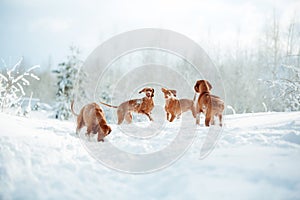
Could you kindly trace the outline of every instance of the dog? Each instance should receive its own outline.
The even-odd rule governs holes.
[[[161,90],[164,94],[165,102],[166,100],[165,106],[166,116],[168,121],[172,122],[175,118],[175,117],[179,118],[182,113],[187,111],[191,110],[192,113],[195,119],[196,116],[195,111],[194,104],[193,100],[187,99],[179,99],[179,101],[176,97],[176,90],[169,90],[165,88],[161,88]]]
[[[222,114],[224,110],[224,102],[220,97],[213,95],[211,95],[210,91],[212,88],[211,84],[206,80],[198,80],[195,85],[194,88],[195,92],[200,94],[196,106],[196,112],[197,116],[196,120],[196,124],[200,124],[200,119],[199,115],[201,112],[205,114],[205,126],[214,125],[214,117],[218,115],[220,127],[221,125],[222,127]]]
[[[140,114],[144,114],[148,117],[150,121],[153,121],[153,119],[150,114],[151,114],[151,112],[154,107],[153,96],[154,98],[154,89],[149,87],[147,87],[138,92],[140,93],[144,92],[146,96],[141,99],[134,99],[126,101],[122,103],[118,106],[115,106],[111,105],[101,102],[100,103],[106,106],[114,108],[117,108],[118,124],[120,125],[124,120],[124,119],[128,122],[126,123],[131,123],[132,121],[132,112],[135,112]]]
[[[95,103],[88,104],[84,106],[81,110],[79,114],[76,114],[74,110],[74,101],[72,101],[71,104],[71,110],[74,115],[77,116],[77,123],[76,134],[79,134],[80,130],[85,126],[87,127],[87,131],[86,135],[90,137],[90,133],[96,134],[98,133],[97,141],[100,142],[100,141],[104,142],[103,138],[110,134],[112,130],[110,126],[108,126],[106,120],[105,115],[103,111],[100,107],[100,106]]]

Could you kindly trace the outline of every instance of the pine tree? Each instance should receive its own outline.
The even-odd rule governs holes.
[[[69,119],[71,115],[70,104],[74,97],[75,92],[78,92],[80,97],[85,98],[86,96],[84,90],[80,86],[84,81],[86,79],[86,75],[81,69],[83,62],[79,57],[80,52],[78,48],[74,46],[70,46],[70,54],[67,58],[67,62],[63,62],[58,65],[58,69],[53,71],[57,76],[58,81],[57,86],[58,89],[56,93],[56,99],[57,103],[55,107],[56,111],[55,117],[58,119],[65,120]],[[76,82],[79,87],[75,88]]]

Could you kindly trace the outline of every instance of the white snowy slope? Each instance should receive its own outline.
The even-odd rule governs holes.
[[[155,136],[156,139],[133,139],[129,136],[124,136],[116,125],[111,125],[113,130],[104,143],[79,139],[75,134],[75,122],[64,122],[52,119],[34,118],[29,119],[0,113],[0,199],[121,199],[245,199],[300,199],[300,112],[291,112],[289,113],[267,113],[247,114],[226,116],[224,129],[214,150],[205,159],[199,159],[201,149],[206,137],[208,129],[204,127],[197,127],[197,138],[187,152],[176,162],[167,168],[151,173],[139,175],[122,173],[108,168],[102,165],[89,154],[83,144],[93,147],[110,143],[125,151],[133,153],[149,153],[161,150],[173,140],[178,132],[179,120],[174,123],[167,123],[162,133]],[[133,125],[123,126],[127,128],[149,126],[141,121]],[[190,126],[192,131],[195,122],[191,120]]]

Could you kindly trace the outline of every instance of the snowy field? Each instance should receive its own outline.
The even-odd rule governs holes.
[[[224,129],[214,150],[204,159],[199,159],[202,146],[208,129],[204,127],[197,127],[197,138],[182,158],[167,168],[152,173],[137,175],[123,173],[104,167],[87,152],[82,142],[75,134],[75,123],[71,121],[67,122],[44,118],[42,113],[30,119],[0,113],[0,199],[120,199],[276,199],[300,199],[300,112],[291,112],[289,113],[266,113],[231,115],[226,116]],[[143,142],[123,137],[116,125],[111,125],[114,131],[105,139],[120,148],[133,153],[146,151],[151,152],[164,147],[173,139],[179,122],[168,123],[163,135],[156,135],[159,139],[154,141],[148,140]],[[92,146],[105,145],[105,143],[97,143],[92,140],[86,142]],[[142,127],[144,123],[140,122],[134,125]],[[193,122],[190,126],[194,126]]]

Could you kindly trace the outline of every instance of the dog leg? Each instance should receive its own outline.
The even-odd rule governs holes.
[[[145,113],[143,114],[147,115],[150,121],[153,121],[153,118],[149,115],[151,114]]]
[[[91,134],[87,132],[85,134],[86,138],[87,136],[88,141],[91,141]]]
[[[77,123],[76,134],[78,135],[81,129],[84,125],[82,117],[78,117],[77,119]]]
[[[172,115],[170,121],[171,123],[175,118],[177,116],[173,115]]]
[[[219,117],[219,123],[222,128],[222,114],[220,114]]]
[[[206,114],[205,122],[205,126],[209,126],[211,120],[211,116],[207,115]]]
[[[196,106],[192,105],[191,110],[193,117],[196,118],[196,112],[195,107]]]
[[[101,142],[99,141],[104,142],[104,140],[101,133],[99,131],[98,134],[97,141],[99,142]]]
[[[127,123],[131,123],[132,121],[132,115],[129,111],[125,116],[125,119]]]
[[[79,126],[77,126],[76,131],[76,135],[78,135],[81,129],[81,127]]]
[[[205,110],[205,126],[210,126],[210,122],[213,122],[210,120],[214,120],[214,115],[212,111],[212,108],[211,107],[207,107]]]
[[[118,121],[118,125],[119,125],[123,122],[124,118],[124,112],[118,109],[117,111]]]
[[[169,121],[170,112],[169,114],[168,112],[166,113],[167,119]]]
[[[196,114],[196,125],[199,125],[200,123],[200,113]]]
[[[210,124],[213,125],[215,125],[215,118],[214,114],[211,118]]]
[[[91,141],[91,132],[93,131],[92,128],[93,127],[88,127],[87,129],[86,136],[87,136],[89,141]]]

